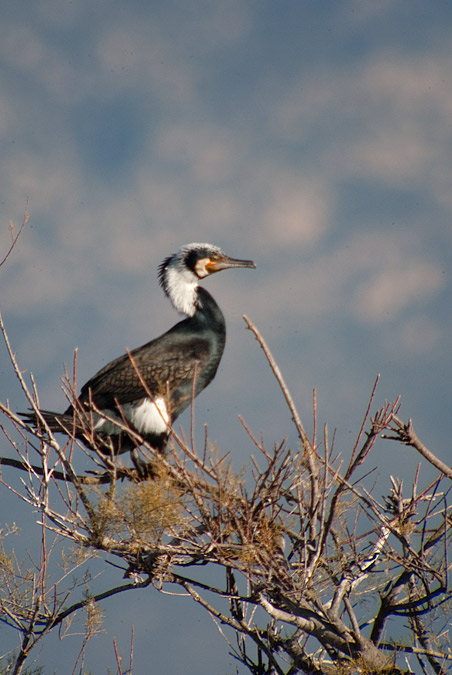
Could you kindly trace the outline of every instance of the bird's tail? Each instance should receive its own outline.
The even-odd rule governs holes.
[[[82,429],[81,421],[72,413],[60,413],[52,411],[40,410],[39,414],[33,411],[27,412],[19,412],[18,414],[26,423],[35,428],[45,431],[47,426],[51,432],[58,432],[76,436]]]

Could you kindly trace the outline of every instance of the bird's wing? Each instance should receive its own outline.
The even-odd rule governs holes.
[[[124,404],[146,396],[145,388],[140,380],[140,376],[153,395],[165,395],[168,388],[191,385],[194,371],[201,372],[210,357],[210,344],[208,340],[194,336],[186,336],[181,340],[169,333],[132,351],[131,355],[135,368],[128,354],[123,355],[106,365],[83,386],[79,401],[86,402],[91,399],[98,408],[114,406],[115,401]]]

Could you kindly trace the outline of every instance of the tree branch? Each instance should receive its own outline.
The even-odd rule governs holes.
[[[409,445],[413,447],[430,463],[445,475],[452,480],[452,468],[447,465],[425,446],[415,433],[411,419],[409,419],[407,424],[404,424],[394,413],[391,418],[395,425],[392,429],[396,434],[396,436],[382,435],[383,438],[399,441],[406,445]]]

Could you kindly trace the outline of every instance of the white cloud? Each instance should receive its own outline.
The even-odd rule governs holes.
[[[36,30],[25,24],[15,23],[11,23],[3,26],[1,45],[1,53],[6,62],[21,70],[28,71],[38,72],[41,67],[48,49]]]
[[[124,189],[84,166],[73,128],[63,114],[53,116],[48,128],[59,130],[57,148],[43,143],[44,150],[25,147],[4,163],[4,186],[10,204],[23,205],[29,195],[32,220],[36,228],[32,243],[23,247],[22,273],[13,275],[8,301],[22,311],[45,302],[70,303],[74,295],[88,292],[94,279],[73,262],[81,259],[97,273],[150,274],[153,280],[160,257],[187,241],[206,240],[223,245],[233,254],[256,257],[259,269],[267,267],[263,287],[249,286],[257,312],[268,313],[268,306],[285,323],[324,319],[338,310],[364,324],[384,322],[435,296],[443,282],[434,259],[424,259],[420,244],[407,246],[410,232],[388,232],[379,226],[374,234],[351,235],[347,224],[334,225],[341,181],[356,177],[369,182],[384,179],[392,188],[401,183],[442,193],[449,201],[447,136],[452,105],[449,61],[439,56],[412,61],[397,54],[382,53],[345,70],[340,64],[321,74],[311,71],[290,90],[279,97],[262,98],[274,128],[261,146],[267,127],[215,116],[211,99],[206,101],[201,85],[214,75],[216,62],[206,57],[246,37],[251,28],[249,11],[234,2],[216,3],[202,15],[182,10],[182,24],[163,24],[161,15],[153,22],[140,22],[126,14],[122,23],[112,14],[93,39],[92,70],[76,60],[71,64],[39,36],[38,29],[16,27],[7,46],[9,61],[45,85],[50,101],[72,105],[90,94],[97,102],[142,91],[152,113],[152,99],[169,115],[151,117],[142,141],[143,152],[131,164]],[[16,55],[13,49],[19,39],[26,44],[24,54]],[[139,305],[148,294],[147,282],[136,301]],[[19,98],[3,103],[13,111]],[[265,72],[260,71],[261,82],[268,83]],[[299,151],[302,143],[307,145],[306,156]],[[168,12],[180,12],[177,2]],[[280,139],[290,142],[281,151]],[[307,143],[315,143],[315,157]]]
[[[155,150],[163,161],[170,164],[176,168],[183,168],[197,180],[207,183],[215,183],[222,182],[234,176],[234,172],[239,169],[241,160],[243,156],[243,150],[237,138],[229,129],[208,122],[201,125],[168,125],[162,128],[155,141]]]
[[[362,139],[352,144],[348,157],[348,169],[355,167],[356,173],[359,166],[366,171],[367,175],[386,181],[404,181],[418,177],[420,168],[432,160],[430,148],[416,132],[406,124],[403,129],[387,128],[374,129],[371,137]]]
[[[122,70],[125,76],[130,74],[130,70],[134,68],[141,62],[143,45],[140,34],[127,28],[122,28],[118,27],[113,29],[110,26],[109,30],[105,30],[100,37],[97,45],[98,55],[101,67],[107,71],[113,71],[117,76]]]
[[[319,240],[326,233],[331,216],[331,192],[321,181],[306,177],[302,173],[294,174],[275,166],[269,168],[269,175],[264,178],[268,185],[268,189],[263,196],[262,223],[267,241],[280,248],[295,246],[310,246]]]
[[[53,104],[59,104],[68,105],[77,103],[84,99],[93,86],[94,74],[90,69],[86,68],[83,59],[79,62],[66,56],[62,50],[46,41],[43,33],[39,26],[32,26],[25,22],[14,24],[4,24],[0,32],[0,46],[3,59],[13,70],[28,76],[31,89],[37,84],[44,88],[44,92],[51,96]]]
[[[264,319],[271,304],[274,322],[293,326],[309,324],[309,330],[317,330],[318,322],[327,322],[334,316],[350,317],[364,325],[383,324],[391,320],[399,320],[408,311],[422,305],[437,294],[444,284],[444,278],[439,265],[423,257],[417,237],[408,231],[365,233],[345,237],[343,243],[329,252],[317,253],[311,258],[304,255],[304,251],[300,248],[300,262],[296,264],[293,250],[286,262],[271,271],[271,277],[266,279],[266,288],[270,289],[271,297],[257,288],[253,302],[258,317]]]
[[[339,67],[332,72],[311,73],[308,80],[303,74],[290,91],[283,95],[274,108],[273,131],[285,139],[299,144],[313,138],[317,139],[323,172],[333,181],[341,181],[346,176],[381,180],[395,185],[409,181],[419,184],[421,180],[423,189],[434,191],[436,178],[449,169],[449,146],[452,136],[449,122],[452,112],[452,64],[450,55],[411,56],[401,53],[384,51],[380,54],[374,55],[361,65],[347,66],[346,70]]]
[[[372,323],[378,323],[395,318],[397,313],[434,295],[442,287],[442,277],[440,269],[435,264],[416,259],[412,259],[394,267],[384,268],[370,275],[368,280],[360,285],[353,297],[352,304],[354,314],[362,320]]]
[[[420,355],[426,353],[431,353],[439,343],[443,332],[437,321],[426,315],[418,315],[401,322],[396,331],[392,335],[388,348],[400,355],[400,352],[416,355]]]
[[[105,92],[116,97],[121,90],[131,90],[140,88],[143,94],[154,97],[160,103],[186,103],[192,98],[196,79],[196,72],[192,65],[182,60],[166,38],[164,31],[160,31],[158,25],[139,24],[126,20],[120,25],[106,25],[96,44],[98,77]]]
[[[61,148],[61,155],[57,152],[49,152],[45,158],[37,154],[19,152],[10,157],[3,170],[4,185],[7,189],[8,200],[11,204],[22,205],[29,197],[31,211],[42,209],[51,214],[50,218],[58,217],[63,222],[67,214],[79,208],[80,203],[81,185],[77,162],[70,149],[66,146]]]

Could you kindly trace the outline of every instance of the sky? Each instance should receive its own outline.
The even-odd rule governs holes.
[[[401,418],[412,418],[417,433],[440,458],[450,464],[451,365],[452,153],[452,3],[444,0],[435,3],[356,0],[317,2],[256,0],[130,1],[8,0],[2,6],[0,38],[0,260],[10,245],[10,220],[18,231],[27,208],[30,218],[13,254],[0,270],[0,307],[21,368],[35,374],[43,408],[66,408],[59,380],[78,347],[78,380],[81,384],[112,358],[161,334],[179,319],[157,286],[156,269],[161,260],[184,244],[201,240],[221,246],[228,255],[255,260],[257,270],[230,270],[205,282],[227,316],[228,344],[217,378],[197,401],[195,416],[199,440],[207,422],[210,437],[241,469],[254,449],[237,419],[239,412],[270,447],[286,435],[297,446],[288,412],[263,355],[243,321],[245,313],[264,335],[285,377],[308,431],[312,429],[312,391],[316,388],[319,422],[336,430],[336,448],[345,458],[350,455],[376,374],[381,373],[374,409],[402,395]],[[86,666],[99,673],[113,665],[112,635],[128,646],[131,623],[135,624],[135,665],[142,673],[150,643],[157,673],[214,672],[234,673],[235,666],[213,624],[185,602],[147,590],[143,597],[121,600],[121,619],[112,600],[105,604],[107,634],[90,653]],[[388,472],[410,480],[420,459],[412,450],[381,442],[373,459],[386,489]],[[25,406],[2,344],[0,348],[0,395],[19,410]],[[38,663],[55,668],[55,654],[76,651],[76,640],[67,639],[37,654]],[[0,493],[4,513],[16,508],[10,497]],[[206,643],[205,662],[199,664],[199,640]],[[1,628],[0,650],[13,638]],[[178,624],[169,650],[168,637],[176,615]],[[189,429],[188,414],[177,422]]]

